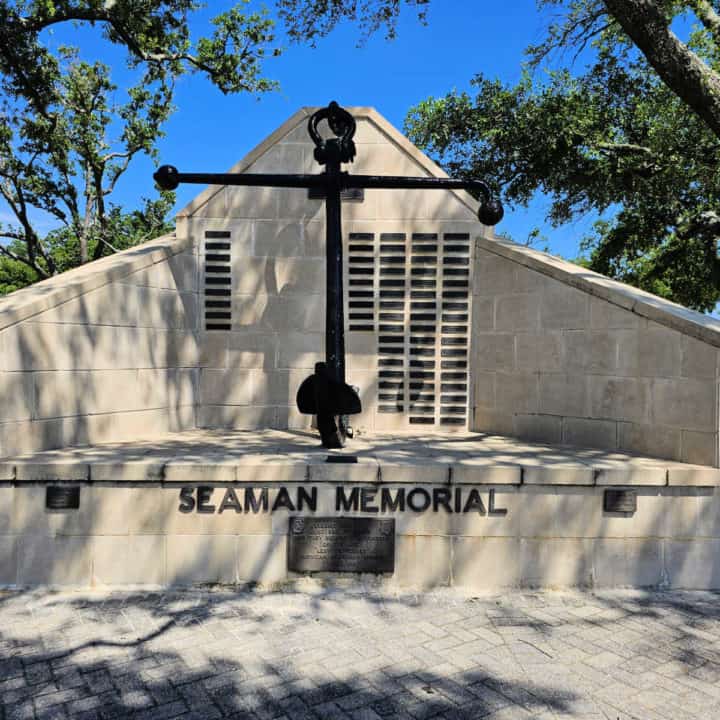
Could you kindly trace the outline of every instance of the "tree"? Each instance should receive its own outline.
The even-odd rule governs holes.
[[[589,213],[601,215],[593,233],[581,241],[588,265],[593,269],[700,310],[712,310],[720,299],[720,269],[717,246],[720,235],[720,144],[720,3],[715,0],[538,0],[539,7],[559,10],[559,19],[549,25],[544,41],[528,49],[527,69],[520,83],[512,88],[479,74],[473,81],[474,95],[452,92],[442,98],[426,100],[409,111],[405,129],[413,140],[436,157],[453,174],[485,178],[493,182],[508,204],[527,204],[539,190],[552,198],[548,220],[557,225]],[[375,28],[384,23],[393,31],[400,0],[379,0],[363,5],[365,21]],[[329,27],[356,5],[342,0],[328,0],[325,19]],[[672,29],[674,21],[695,21],[687,43],[681,41]],[[538,71],[551,60],[555,69],[543,75]],[[589,62],[576,73],[578,56]],[[565,66],[555,61],[564,50]],[[296,6],[304,0],[284,0]]]
[[[0,0],[0,195],[12,212],[13,221],[0,223],[0,255],[7,259],[1,273],[6,279],[45,278],[67,268],[67,259],[82,263],[122,246],[129,236],[117,237],[124,227],[136,240],[158,226],[157,213],[168,210],[169,197],[146,201],[143,210],[124,215],[110,200],[118,181],[138,153],[153,155],[164,123],[171,112],[175,83],[183,73],[202,73],[224,93],[246,92],[263,93],[276,85],[261,76],[261,65],[267,54],[275,54],[272,20],[264,13],[243,13],[244,1],[213,19],[214,34],[194,40],[189,31],[191,16],[202,6],[194,0]],[[112,81],[110,68],[104,62],[84,60],[78,47],[54,47],[48,40],[48,31],[75,24],[97,30],[108,43],[125,48],[127,66],[138,82],[121,93]],[[38,212],[50,216],[61,228],[43,237],[35,225]]]

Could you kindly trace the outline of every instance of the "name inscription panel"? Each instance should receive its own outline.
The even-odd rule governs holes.
[[[288,570],[298,572],[318,572],[393,573],[395,552],[395,519],[337,517],[290,517],[288,547]]]

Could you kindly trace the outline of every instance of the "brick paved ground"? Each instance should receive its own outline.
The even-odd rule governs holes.
[[[382,595],[372,590],[329,590],[309,585],[304,592],[261,593],[218,591],[158,593],[63,593],[37,592],[0,594],[0,718],[159,718],[330,719],[379,720],[559,718],[669,720],[720,718],[720,595],[707,593],[640,594],[524,593],[471,598],[448,592],[401,596]]]

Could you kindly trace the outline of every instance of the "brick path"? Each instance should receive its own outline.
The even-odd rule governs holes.
[[[376,720],[570,718],[586,720],[720,719],[720,595],[707,593],[641,594],[521,593],[473,598],[447,591],[394,597],[365,588],[327,590],[310,584],[302,592],[262,593],[215,591],[156,593],[21,592],[0,594],[0,718],[190,718]]]

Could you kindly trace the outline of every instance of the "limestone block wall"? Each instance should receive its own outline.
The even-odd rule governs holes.
[[[309,428],[313,418],[298,414],[294,401],[298,387],[324,357],[326,254],[324,200],[309,199],[306,189],[214,187],[203,193],[178,215],[178,235],[190,239],[199,249],[199,264],[205,273],[200,282],[201,295],[205,292],[205,320],[200,339],[200,370],[198,426],[245,429],[268,428]],[[402,235],[407,248],[408,298],[410,290],[410,256],[413,233],[466,233],[471,238],[483,230],[475,215],[475,201],[465,194],[442,191],[367,191],[362,202],[343,201],[343,231],[345,258],[349,256],[350,234],[363,233],[373,236],[377,253],[384,234]],[[352,173],[424,176],[444,173],[370,108],[350,108],[357,121],[357,160],[346,168]],[[265,173],[319,173],[322,169],[313,158],[314,147],[307,133],[307,120],[313,109],[301,110],[233,168],[232,172]],[[378,411],[378,346],[376,334],[346,331],[347,380],[360,389],[364,412],[352,420],[358,431],[413,429],[407,418]],[[228,327],[211,329],[210,309],[223,306]],[[351,279],[345,274],[346,299]],[[410,325],[409,301],[404,323]],[[379,307],[378,294],[369,300]],[[345,306],[346,328],[350,314]]]
[[[0,456],[137,437],[193,427],[198,380],[198,319],[197,262],[192,244],[169,235],[14,293],[0,301]]]
[[[718,348],[720,344],[720,322],[531,249],[509,243],[479,238],[476,256],[473,322],[473,429],[544,442],[623,450],[699,464],[718,466]]]

